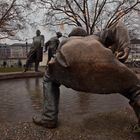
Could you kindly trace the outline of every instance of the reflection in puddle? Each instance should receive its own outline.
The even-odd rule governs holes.
[[[40,112],[42,108],[43,97],[42,78],[29,78],[25,79],[20,79],[12,80],[0,81],[0,122],[11,121],[31,121],[32,116],[37,113],[41,113]],[[91,94],[78,92],[71,89],[66,88],[63,86],[61,86],[60,112],[61,118],[63,117],[63,119],[67,118],[73,115],[76,117],[73,119],[77,119],[82,116],[81,115],[86,117],[87,116],[93,115],[97,113],[104,112],[108,112],[117,110],[128,107],[128,103],[127,99],[126,99],[120,95],[116,94],[109,95],[105,95]]]

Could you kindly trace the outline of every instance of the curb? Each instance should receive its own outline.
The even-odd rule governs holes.
[[[18,72],[4,73],[0,73],[0,80],[16,79],[22,78],[26,78],[39,77],[43,77],[44,73],[45,72],[36,72],[32,71],[29,71],[25,72]],[[133,72],[137,73],[135,74],[140,74],[140,68],[136,69],[131,68]]]
[[[43,77],[44,73],[45,72],[14,72],[10,73],[0,73],[0,80],[4,80],[13,79],[25,78],[38,77]]]

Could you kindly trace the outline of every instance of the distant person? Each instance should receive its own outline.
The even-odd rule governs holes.
[[[17,64],[20,69],[22,67],[22,63],[20,59],[19,59]]]
[[[5,68],[7,66],[7,62],[5,61],[3,61],[3,67]]]
[[[28,69],[30,65],[30,64],[34,62],[35,64],[35,72],[38,72],[39,62],[40,62],[42,61],[43,53],[44,40],[44,36],[42,35],[41,34],[40,30],[38,30],[36,31],[36,35],[37,36],[33,37],[33,41],[31,49],[27,56],[27,59],[24,72],[26,72]]]
[[[56,36],[52,37],[50,40],[45,43],[45,51],[44,51],[45,53],[48,49],[48,58],[47,65],[48,63],[48,62],[51,60],[52,56],[53,58],[56,53],[57,47],[58,49],[59,43],[60,43],[59,38],[62,37],[62,33],[60,32],[56,32]]]

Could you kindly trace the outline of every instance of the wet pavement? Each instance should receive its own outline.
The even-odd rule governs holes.
[[[61,86],[60,104],[59,121],[59,126],[57,129],[51,130],[36,126],[32,122],[32,116],[40,113],[42,109],[43,94],[42,91],[42,78],[29,78],[25,79],[21,79],[9,80],[0,81],[0,140],[140,140],[140,134],[134,133],[132,131],[132,127],[137,122],[136,118],[132,109],[129,105],[127,99],[122,96],[118,94],[103,95],[86,93],[78,92]]]

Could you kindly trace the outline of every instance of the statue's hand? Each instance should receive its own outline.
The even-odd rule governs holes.
[[[117,59],[118,59],[124,55],[124,52],[122,51],[120,52],[116,52],[115,55]]]
[[[129,55],[130,50],[131,49],[127,47],[127,48],[124,49],[124,53],[121,57],[121,55],[119,56],[118,54],[117,58],[121,61],[125,62],[127,59]]]
[[[136,133],[140,133],[140,125],[138,124],[136,124],[133,128],[133,132]]]

